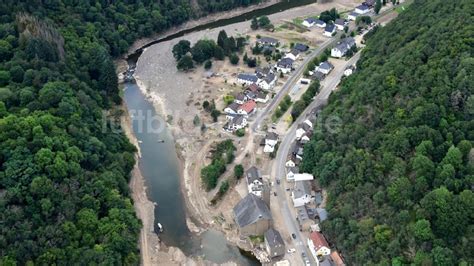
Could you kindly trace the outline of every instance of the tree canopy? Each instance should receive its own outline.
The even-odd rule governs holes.
[[[455,2],[435,0],[431,1],[416,1],[388,25],[377,29],[367,41],[367,45],[357,65],[358,71],[341,82],[340,89],[330,96],[329,103],[318,118],[322,121],[337,116],[341,122],[339,128],[330,130],[323,126],[306,146],[301,170],[313,173],[328,192],[329,219],[322,223],[322,231],[351,265],[409,265],[469,265],[474,263],[472,246],[474,213],[474,196],[472,190],[474,174],[474,114],[472,107],[474,85],[473,32],[471,24],[474,5],[472,1],[462,0]]]

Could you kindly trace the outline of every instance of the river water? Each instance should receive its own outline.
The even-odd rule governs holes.
[[[225,237],[220,231],[208,230],[197,236],[190,232],[186,224],[186,215],[185,204],[180,186],[181,176],[179,160],[176,153],[174,140],[164,121],[156,112],[153,106],[142,93],[133,81],[124,83],[124,99],[127,105],[129,113],[132,117],[132,124],[135,135],[139,141],[141,156],[139,166],[148,189],[147,194],[150,200],[156,203],[155,212],[155,231],[166,245],[178,247],[188,256],[201,256],[210,261],[217,263],[232,261],[240,265],[259,265],[255,258],[249,258],[241,254],[237,247],[227,242]],[[144,48],[168,40],[179,37],[194,31],[223,26],[251,19],[255,16],[268,15],[294,7],[301,6],[316,2],[315,0],[286,0],[269,7],[257,10],[228,19],[218,20],[176,33],[167,37],[150,43],[137,50],[134,54],[130,55],[128,59],[129,68],[133,69]],[[159,233],[156,223],[162,223],[164,229],[164,233]]]

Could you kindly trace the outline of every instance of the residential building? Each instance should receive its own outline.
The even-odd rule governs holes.
[[[340,255],[338,251],[335,250],[330,253],[330,256],[335,266],[344,266],[347,264],[345,264],[343,259]]]
[[[233,209],[235,221],[239,228],[239,233],[244,236],[259,235],[263,235],[271,226],[272,222],[272,218],[270,210],[264,201],[259,197],[251,193],[250,192],[247,196],[240,200],[237,204]]]
[[[327,24],[323,21],[318,19],[315,24],[317,27],[321,28],[325,28]]]
[[[245,127],[248,123],[246,118],[242,115],[234,115],[232,119],[229,121],[227,123],[224,127],[225,130],[231,132],[233,132],[240,129],[245,128]]]
[[[259,89],[258,85],[256,83],[252,83],[247,89],[249,91],[256,93]]]
[[[268,75],[268,74],[273,73],[273,72],[270,67],[266,66],[268,67],[257,67],[255,71],[256,76],[260,79],[262,79]]]
[[[243,115],[248,116],[255,112],[256,108],[256,102],[252,100],[250,100],[241,105],[240,106],[237,111],[237,113]]]
[[[300,181],[309,181],[314,180],[314,176],[312,174],[306,173],[296,173],[295,175],[294,173],[294,178],[295,182]]]
[[[311,233],[309,238],[308,239],[308,246],[313,256],[316,261],[319,261],[319,257],[330,255],[331,251],[330,250],[329,245],[324,237],[324,235],[319,232],[315,231]]]
[[[269,153],[273,152],[275,147],[278,142],[278,136],[277,134],[273,132],[268,132],[265,138],[265,144],[264,151],[265,153]]]
[[[260,91],[256,93],[255,98],[254,97],[255,102],[266,103],[267,103],[269,99],[269,95],[266,93]]]
[[[322,208],[316,208],[317,220],[318,218],[319,222],[323,222],[323,221],[327,220],[328,216],[328,211],[327,213],[326,209]]]
[[[285,166],[289,168],[294,167],[295,167],[299,164],[301,160],[292,154],[291,153],[288,157],[286,163],[285,161]]]
[[[293,49],[288,53],[284,55],[286,56],[284,57],[292,59],[294,62],[299,56],[299,50]]]
[[[319,72],[320,72],[326,75],[330,73],[330,72],[334,67],[330,62],[326,61],[322,62],[321,62],[317,68],[316,66],[316,71]]]
[[[336,28],[334,24],[326,24],[325,29],[323,35],[327,36],[328,37],[332,37],[333,33],[335,33]]]
[[[331,56],[333,57],[340,58],[346,55],[348,51],[354,47],[355,45],[355,39],[351,37],[347,37],[347,38],[342,39],[335,47],[331,49]]]
[[[314,199],[311,194],[311,185],[310,181],[295,181],[294,188],[292,192],[292,198],[294,207],[297,207],[305,205],[311,203]]]
[[[306,52],[309,48],[310,47],[304,44],[298,43],[297,43],[293,46],[293,50],[294,49],[302,53],[302,52]]]
[[[291,167],[287,169],[287,172],[286,177],[288,181],[290,181],[294,180],[294,176],[299,173],[299,168],[297,167]]]
[[[302,231],[309,231],[312,225],[313,226],[315,224],[313,220],[310,217],[308,211],[308,209],[304,205],[295,208],[297,216],[296,215],[296,219],[299,225],[299,229]]]
[[[354,11],[359,14],[365,14],[369,12],[370,10],[368,6],[363,4],[362,4],[358,6],[357,6]]]
[[[304,152],[304,148],[300,143],[296,142],[294,142],[294,144],[292,146],[292,154],[297,158],[301,160],[302,160],[303,152]]]
[[[277,46],[279,44],[279,40],[274,38],[268,37],[263,37],[259,39],[257,39],[257,44],[262,45],[266,45]]]
[[[241,105],[245,103],[247,100],[247,96],[245,94],[241,93],[240,93],[236,95],[234,99],[234,102]]]
[[[338,30],[342,31],[347,24],[346,20],[344,19],[338,18],[340,19],[336,19],[334,23],[337,29]]]
[[[324,73],[316,71],[314,71],[311,77],[313,80],[317,80],[322,81],[325,77],[326,75]]]
[[[259,81],[257,85],[261,88],[267,91],[272,89],[273,88],[275,84],[277,79],[276,75],[270,72],[271,73],[269,73]]]
[[[276,230],[272,228],[270,228],[265,232],[264,237],[265,246],[270,258],[278,257],[280,256],[284,256],[285,254],[285,244],[282,238],[280,233]]]
[[[285,74],[291,72],[293,65],[294,60],[290,58],[282,58],[284,59],[280,59],[276,65],[277,70]]]
[[[237,114],[240,107],[240,104],[239,104],[235,102],[234,102],[230,104],[224,109],[224,112],[227,114]],[[233,118],[232,116],[231,118]]]
[[[305,144],[309,142],[310,141],[311,133],[309,132],[307,132],[301,136],[300,140],[299,140],[301,144]]]
[[[258,78],[255,74],[243,73],[239,73],[237,77],[237,82],[241,84],[250,85],[258,82]]]
[[[360,14],[354,11],[350,12],[348,15],[348,19],[354,21],[355,21]]]
[[[350,66],[344,70],[344,76],[347,76],[345,77],[352,75],[352,74],[355,70],[355,66],[351,65],[353,66]]]
[[[313,27],[315,25],[318,20],[319,19],[311,18],[307,18],[303,20],[302,25],[308,28]]]
[[[259,169],[254,166],[253,166],[247,170],[245,175],[247,183],[248,191],[248,192],[260,197],[262,196],[263,187],[264,185],[263,183],[263,179]]]

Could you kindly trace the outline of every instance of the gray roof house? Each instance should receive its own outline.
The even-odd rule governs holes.
[[[251,166],[246,172],[246,179],[249,184],[252,183],[257,180],[258,181],[262,182],[262,176],[258,168],[254,166]]]
[[[283,256],[285,253],[285,244],[282,238],[280,233],[276,230],[272,228],[271,228],[265,232],[264,237],[265,245],[270,258],[278,257],[279,256]]]
[[[327,220],[328,216],[328,212],[323,208],[316,208],[316,211],[319,218],[320,223],[321,222],[325,220]]]
[[[346,24],[346,20],[344,19],[338,18],[340,19],[336,19],[334,23],[337,26],[335,27],[341,28],[341,27],[343,28]]]
[[[253,83],[258,81],[258,77],[254,74],[241,73],[237,75],[239,76],[237,77],[240,82],[240,80]]]
[[[298,50],[300,52],[304,52],[308,50],[309,48],[310,47],[304,44],[298,43],[296,43],[293,48],[294,49]]]
[[[331,56],[339,58],[345,55],[356,43],[355,44],[355,39],[351,37],[348,37],[343,39],[332,49],[331,50]]]
[[[321,72],[325,74],[328,74],[334,67],[330,62],[326,61],[325,61],[321,63],[320,64],[316,69],[316,71]]]
[[[259,39],[257,39],[257,43],[263,45],[269,45],[276,46],[279,42],[279,40],[274,38],[268,37],[263,37]]]
[[[335,25],[333,24],[328,24],[330,23],[326,24],[325,31],[325,33],[323,33],[327,36],[331,36],[334,31],[335,33]]]
[[[271,227],[272,219],[270,210],[264,201],[259,197],[250,193],[241,200],[237,204],[233,209],[234,216],[236,222],[239,227],[239,231],[241,235],[247,236],[254,235],[262,235]]]
[[[291,68],[293,64],[293,62],[295,61],[290,58],[284,58],[280,60],[277,64],[278,67],[287,68]]]

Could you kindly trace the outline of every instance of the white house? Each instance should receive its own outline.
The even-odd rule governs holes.
[[[316,26],[320,28],[324,28],[326,27],[326,23],[323,21],[318,19],[315,24]]]
[[[225,108],[224,111],[227,114],[237,114],[238,112],[239,107],[240,109],[240,104],[239,104],[235,102],[232,103]]]
[[[262,196],[263,186],[263,180],[260,171],[254,166],[253,166],[246,171],[246,179],[248,188],[248,192],[257,196],[260,197]]]
[[[368,6],[366,5],[362,5],[364,4],[357,6],[354,11],[359,14],[365,14],[369,12],[370,10]]]
[[[302,25],[308,28],[313,27],[316,23],[318,19],[312,18],[306,18],[302,23]]]
[[[282,58],[284,59],[280,59],[279,61],[276,65],[277,70],[285,74],[291,72],[294,60],[293,60],[290,58]]]
[[[330,71],[335,67],[332,64],[327,61],[325,61],[318,64],[320,65],[316,67],[316,71],[320,72],[326,75],[330,73]]]
[[[295,155],[294,157],[291,153],[288,157],[286,162],[285,165],[288,168],[295,167],[299,164],[300,160],[301,159],[298,159]]]
[[[308,133],[304,134],[303,134],[300,139],[300,143],[305,144],[309,142],[310,141],[310,137]]]
[[[302,128],[298,128],[296,131],[296,139],[299,140],[300,140],[302,136],[306,133],[306,132],[307,131]]]
[[[237,75],[237,82],[241,84],[250,85],[259,81],[257,76],[255,74],[241,73]]]
[[[346,55],[349,50],[356,45],[355,40],[355,39],[351,37],[347,37],[347,38],[342,39],[335,47],[331,49],[331,56],[333,57],[340,58]]]
[[[352,12],[350,12],[348,16],[348,19],[354,21],[356,20],[359,15],[360,14],[354,11]]]
[[[279,40],[274,38],[268,37],[263,37],[259,39],[257,39],[257,44],[262,45],[266,45],[275,46],[279,44]]]
[[[234,99],[234,102],[241,105],[242,104],[244,104],[247,100],[247,96],[245,94],[241,93],[240,93],[236,95]]]
[[[306,173],[297,173],[295,174],[294,175],[294,180],[297,181],[309,181],[314,180],[314,176],[310,174]]]
[[[270,153],[274,151],[275,147],[278,142],[278,136],[277,134],[273,132],[268,132],[265,138],[264,154],[265,153]]]
[[[269,98],[269,95],[260,91],[256,93],[255,98],[254,97],[255,102],[265,103],[268,102]]]
[[[299,59],[299,51],[295,49],[292,49],[292,50],[284,56],[287,58],[289,58],[293,60],[294,62],[298,57]]]
[[[256,108],[256,102],[252,100],[250,100],[239,106],[237,113],[243,115],[248,116],[254,112],[255,112]]]
[[[325,30],[323,34],[323,35],[328,37],[332,37],[333,33],[335,32],[336,28],[334,24],[328,24],[325,26]]]
[[[355,68],[354,66],[349,66],[351,67],[346,68],[344,72],[344,76],[349,76],[354,72]]]
[[[235,131],[243,128],[248,124],[247,120],[244,116],[240,115],[235,115],[224,127],[225,130],[230,132],[234,132]]]
[[[303,123],[307,125],[311,128],[313,127],[313,123],[308,119],[304,120]]]
[[[336,19],[334,23],[337,29],[338,30],[342,31],[347,24],[346,20],[342,19],[338,18],[340,19]]]
[[[299,173],[299,168],[297,167],[291,167],[287,169],[286,179],[289,181],[290,181],[294,180],[294,176]]]
[[[320,232],[316,231],[312,231],[308,240],[308,246],[315,260],[318,261],[320,256],[326,256],[330,255],[331,252],[328,244],[326,240],[323,235]]]
[[[272,73],[268,73],[265,77],[258,82],[257,85],[264,90],[271,90],[275,85],[277,79],[276,75]]]
[[[303,206],[312,202],[314,199],[311,194],[311,183],[308,181],[295,181],[294,188],[292,192],[292,198],[294,206],[294,207],[298,207]]]

